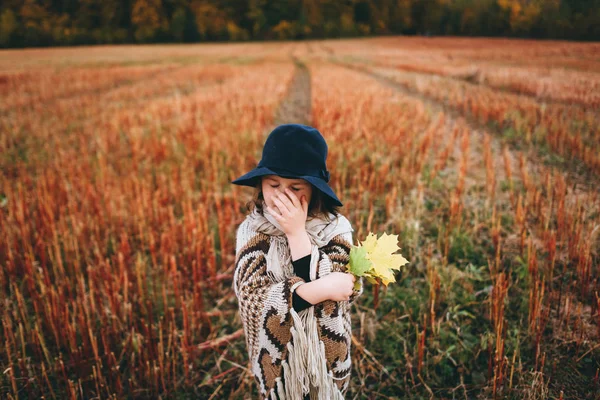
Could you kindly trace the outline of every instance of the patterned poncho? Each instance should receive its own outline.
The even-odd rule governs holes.
[[[363,291],[362,278],[358,278],[359,289],[354,291],[349,301],[338,301],[327,300],[298,312],[292,306],[293,292],[306,281],[294,274],[287,239],[276,220],[267,211],[264,215],[255,209],[240,225],[237,232],[235,268],[233,286],[239,305],[240,316],[243,324],[251,366],[262,399],[277,399],[300,400],[310,392],[310,399],[343,399],[349,385],[351,370],[351,331],[350,306]],[[331,221],[319,218],[308,218],[305,227],[312,244],[310,269],[310,279],[315,280],[335,271],[346,272],[348,262],[353,230],[348,220],[343,216],[330,214]]]

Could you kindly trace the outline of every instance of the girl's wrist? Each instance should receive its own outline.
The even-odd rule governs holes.
[[[286,235],[287,237],[288,243],[293,261],[297,260],[311,253],[312,248],[312,244],[305,229],[301,231],[296,232]]]
[[[286,235],[288,238],[288,239],[292,238],[294,239],[303,237],[304,235],[308,235],[305,228],[303,228],[296,231],[287,233]]]

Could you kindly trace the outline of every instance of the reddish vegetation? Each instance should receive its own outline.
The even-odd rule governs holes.
[[[235,249],[235,228],[241,221],[251,191],[228,183],[255,165],[280,103],[289,96],[296,68],[290,57],[303,62],[310,72],[311,121],[328,139],[332,185],[345,204],[343,213],[354,223],[356,239],[362,240],[370,232],[400,232],[402,253],[411,263],[406,276],[425,282],[426,290],[418,317],[403,321],[414,328],[403,360],[388,371],[377,360],[378,343],[371,341],[364,319],[379,309],[384,294],[373,288],[374,308],[358,310],[361,328],[356,331],[356,392],[368,378],[383,381],[382,370],[409,386],[430,391],[432,371],[440,356],[433,344],[456,323],[449,317],[453,283],[458,282],[472,293],[479,282],[468,279],[472,267],[484,266],[490,288],[481,290],[480,314],[467,321],[487,327],[480,351],[486,354],[488,395],[501,396],[512,390],[541,387],[536,374],[548,374],[551,347],[569,346],[573,360],[597,355],[600,337],[599,288],[600,181],[599,96],[600,74],[588,65],[600,65],[597,45],[516,41],[385,38],[370,40],[276,44],[130,47],[132,53],[82,48],[77,54],[65,49],[5,52],[9,63],[0,63],[0,292],[3,299],[0,394],[9,397],[153,397],[179,391],[221,396],[224,387],[235,399],[253,386],[231,287]],[[583,168],[588,175],[542,163],[538,151],[520,151],[530,143]],[[517,325],[534,352],[527,360],[508,332]],[[524,310],[508,310],[513,295],[526,299]],[[528,380],[521,363],[528,361],[535,378]],[[586,388],[598,388],[598,366],[594,365],[595,376]],[[458,363],[461,382],[470,367]],[[236,350],[213,357],[229,343]],[[14,62],[21,60],[27,68],[14,71]],[[505,144],[497,133],[511,136]]]

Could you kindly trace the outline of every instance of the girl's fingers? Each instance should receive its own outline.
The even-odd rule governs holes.
[[[302,208],[302,206],[297,197],[288,187],[287,189],[286,187],[285,192],[289,198],[293,206],[298,208]]]
[[[279,193],[278,196],[279,200],[283,202],[290,212],[295,208],[295,206],[286,193]]]
[[[285,203],[276,196],[273,200],[277,205],[282,213],[283,214],[284,212],[289,214],[290,212],[290,211]]]
[[[281,215],[279,214],[273,209],[268,206],[266,206],[267,211],[274,217],[278,220],[281,218]]]

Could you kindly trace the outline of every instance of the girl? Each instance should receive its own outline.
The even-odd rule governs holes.
[[[349,385],[351,370],[351,331],[350,306],[363,290],[361,277],[355,290],[355,276],[346,272],[353,232],[350,222],[336,210],[343,205],[328,184],[330,175],[326,167],[327,145],[318,129],[298,124],[286,124],[276,127],[268,136],[258,166],[231,183],[254,187],[256,191],[253,201],[248,204],[252,210],[238,228],[236,243],[236,263],[233,281],[233,288],[238,300],[252,371],[263,399],[343,399]]]

